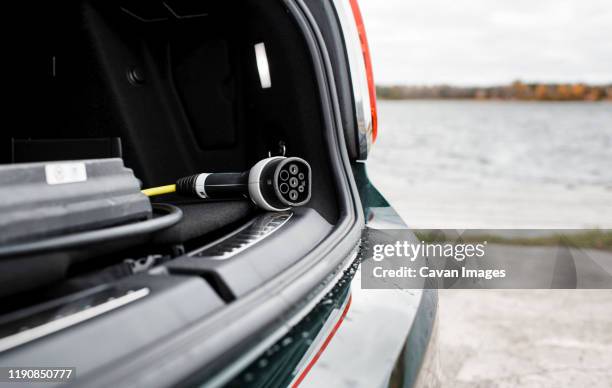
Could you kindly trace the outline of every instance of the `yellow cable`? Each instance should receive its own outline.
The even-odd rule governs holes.
[[[173,185],[169,185],[151,188],[143,190],[142,189],[142,193],[149,197],[154,196],[171,193],[176,192],[176,184],[171,184]]]

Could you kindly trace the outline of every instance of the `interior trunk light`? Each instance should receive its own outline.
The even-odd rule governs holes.
[[[271,87],[271,80],[268,61],[264,42],[259,43],[255,44],[254,48],[255,48],[256,61],[260,80],[261,86],[264,90]]]

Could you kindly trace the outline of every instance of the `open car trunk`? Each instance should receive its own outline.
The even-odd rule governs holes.
[[[182,211],[182,219],[173,226],[135,238],[113,240],[48,255],[0,257],[0,270],[8,275],[0,297],[0,357],[5,365],[35,365],[79,363],[79,375],[85,375],[210,316],[257,291],[304,258],[328,236],[346,213],[342,208],[333,159],[313,60],[302,31],[282,1],[241,0],[221,1],[104,1],[48,1],[41,4],[13,4],[12,15],[27,15],[16,28],[17,42],[6,36],[5,51],[14,59],[10,92],[12,124],[2,132],[0,168],[17,163],[109,158],[120,158],[141,182],[143,188],[174,183],[177,178],[200,172],[239,172],[247,170],[259,160],[282,152],[308,160],[313,170],[312,198],[306,207],[278,214],[264,213],[247,200],[217,201],[186,200],[172,194],[154,198],[153,203],[174,205]],[[254,49],[263,43],[269,68],[269,83],[260,73]],[[39,329],[52,322],[62,323],[52,332]],[[64,317],[78,317],[62,324]],[[83,349],[98,349],[94,354]]]

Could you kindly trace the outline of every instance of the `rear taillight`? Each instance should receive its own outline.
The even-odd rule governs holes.
[[[364,24],[357,0],[335,0],[334,2],[341,25],[346,46],[354,97],[358,139],[358,159],[366,159],[370,148],[377,136],[377,123],[376,94],[369,48]]]
[[[363,57],[365,66],[370,102],[370,107],[372,123],[371,122],[372,130],[372,142],[376,141],[377,133],[377,121],[376,98],[376,92],[373,74],[370,52],[365,27],[359,6],[356,0],[349,0],[357,28]]]

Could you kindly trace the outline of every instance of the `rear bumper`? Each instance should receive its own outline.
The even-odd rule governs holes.
[[[438,297],[437,290],[414,290],[392,289],[387,290],[365,289],[361,288],[361,272],[357,271],[351,282],[342,322],[310,371],[300,386],[307,387],[316,387],[323,381],[332,386],[373,387],[432,387],[439,386],[440,376],[438,365],[437,332],[437,311]],[[369,227],[375,227],[377,211],[385,215],[384,223],[391,223],[394,210],[390,208],[371,208],[365,212],[370,214]],[[376,241],[362,241],[362,243],[376,244]],[[369,260],[372,258],[362,257],[361,260]]]
[[[326,326],[336,329],[332,337],[328,334],[319,337],[323,340],[315,346],[314,354],[323,349],[315,362],[304,363],[304,368],[311,365],[307,375],[301,379],[300,387],[319,387],[322,381],[332,386],[371,387],[430,387],[435,386],[438,380],[436,334],[435,319],[436,315],[437,295],[436,290],[376,290],[360,289],[360,273],[352,281],[351,290],[344,305],[339,308],[340,314],[329,318],[341,324]],[[327,344],[323,343],[328,337],[332,339]]]
[[[325,296],[302,318],[294,322],[290,331],[261,353],[261,355],[231,381],[230,386],[266,386],[319,387],[324,381],[326,386],[372,387],[395,386],[407,387],[437,386],[439,382],[439,372],[437,364],[436,318],[438,295],[436,290],[362,289],[360,263],[371,258],[363,257],[360,249],[352,263]],[[393,209],[367,180],[363,164],[354,165],[354,173],[362,199],[364,213],[368,215],[367,229],[380,229],[405,227],[404,223]],[[376,243],[376,233],[363,233],[360,245]]]

